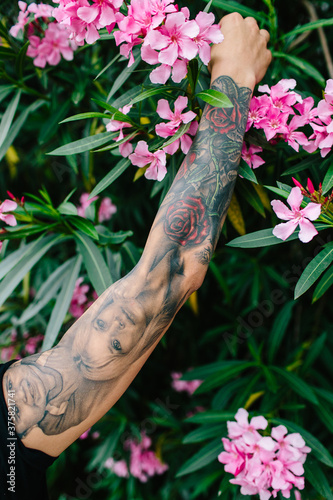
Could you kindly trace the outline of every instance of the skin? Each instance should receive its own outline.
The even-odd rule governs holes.
[[[212,79],[211,87],[227,94],[234,105],[232,109],[215,108],[209,105],[205,108],[195,140],[158,212],[152,227],[140,262],[128,275],[110,287],[68,331],[56,347],[45,353],[34,355],[12,365],[5,373],[3,385],[5,395],[11,383],[15,390],[15,400],[20,412],[19,431],[26,446],[57,456],[109,410],[127,388],[171,323],[176,313],[191,294],[201,285],[227,213],[237,175],[250,100],[254,87],[263,77],[271,60],[271,54],[267,47],[269,33],[260,29],[253,18],[244,19],[238,14],[230,14],[221,20],[220,25],[225,38],[224,42],[213,47],[210,68]]]

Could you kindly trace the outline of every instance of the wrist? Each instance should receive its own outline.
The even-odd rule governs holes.
[[[235,83],[240,87],[247,87],[253,92],[256,82],[255,75],[245,69],[238,67],[240,66],[234,67],[224,64],[215,64],[211,69],[211,84],[219,77],[223,75],[232,78]]]

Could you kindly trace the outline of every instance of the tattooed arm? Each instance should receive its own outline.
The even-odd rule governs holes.
[[[226,41],[212,49],[211,71],[213,88],[225,93],[233,103],[233,108],[223,109],[206,105],[196,138],[177,175],[171,188],[159,210],[149,235],[142,258],[132,272],[109,288],[68,331],[56,347],[48,351],[31,356],[14,364],[6,371],[3,384],[4,392],[15,391],[16,414],[16,430],[25,445],[56,456],[73,442],[83,432],[105,414],[118,399],[134,378],[189,295],[201,285],[228,209],[237,173],[250,100],[254,86],[263,77],[272,57],[267,49],[268,33],[259,29],[253,18],[244,19],[238,14],[232,14],[222,19],[221,26]]]

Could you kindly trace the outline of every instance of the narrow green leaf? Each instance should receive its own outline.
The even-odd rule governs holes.
[[[23,67],[26,55],[27,50],[30,43],[28,40],[21,48],[17,56],[15,64],[15,69],[18,75],[20,80],[22,80],[23,74]]]
[[[80,113],[67,118],[58,123],[62,124],[68,122],[70,122],[84,119],[95,118],[102,118],[111,119],[113,115],[103,113],[101,112],[86,112],[84,113]]]
[[[254,172],[250,167],[245,161],[242,161],[242,162],[239,168],[239,175],[252,182],[256,184],[258,184],[258,181]]]
[[[42,236],[36,241],[34,245],[31,245],[27,251],[16,264],[14,268],[8,273],[0,285],[0,307],[28,272],[42,257],[52,246],[64,239],[63,235],[51,235],[46,237]]]
[[[128,141],[132,140],[134,137],[138,135],[138,132],[139,131],[135,130],[133,132],[127,135],[122,139],[114,142],[110,145],[97,149],[93,150],[93,153],[107,151],[118,148],[121,144],[123,144]]]
[[[185,462],[176,475],[176,477],[180,477],[193,472],[202,468],[217,459],[218,454],[223,450],[223,446],[220,438],[219,438],[209,443],[200,450],[188,460]]]
[[[135,62],[129,67],[127,66],[119,75],[114,82],[110,91],[107,98],[108,102],[114,94],[120,89],[129,78],[133,72],[141,62],[141,58],[140,51],[138,50],[134,50],[133,53],[135,60]]]
[[[312,299],[312,303],[319,299],[333,284],[333,266],[329,267],[326,272],[320,279],[320,280],[313,293]]]
[[[235,366],[232,366],[216,373],[210,376],[199,386],[195,392],[197,394],[201,394],[209,391],[217,387],[222,386],[226,382],[233,378],[239,376],[237,375],[249,368],[254,368],[252,367],[258,366],[253,362],[243,362]]]
[[[281,36],[282,39],[291,36],[296,35],[302,33],[306,31],[317,29],[319,27],[332,26],[333,24],[333,18],[329,18],[331,19],[324,19],[311,22],[305,24],[288,32]]]
[[[182,443],[185,444],[200,442],[214,437],[223,436],[224,428],[225,426],[220,424],[212,425],[208,424],[200,427],[196,429],[188,434],[183,438]]]
[[[284,59],[293,65],[301,70],[306,74],[310,76],[320,84],[318,85],[325,86],[325,79],[321,73],[311,64],[307,61],[301,58],[292,55],[279,52],[273,52],[272,54],[274,58],[280,58]]]
[[[88,236],[82,233],[78,232],[75,235],[79,248],[81,254],[82,254],[85,266],[91,283],[98,295],[101,295],[112,283],[110,272],[100,251]]]
[[[0,102],[4,100],[16,87],[14,85],[10,85],[6,84],[4,85],[0,85]]]
[[[288,301],[283,307],[276,316],[269,336],[268,349],[268,359],[269,363],[272,363],[277,352],[280,346],[292,316],[292,310],[295,303],[294,301]]]
[[[109,186],[128,168],[131,163],[129,159],[123,157],[117,164],[95,187],[91,193],[89,199],[99,194],[103,191]]]
[[[326,194],[333,186],[333,160],[327,171],[324,178],[322,186],[323,192],[323,194]]]
[[[137,127],[137,124],[127,115],[121,112],[115,107],[107,103],[107,102],[95,99],[92,99],[94,102],[103,108],[111,113],[112,117],[112,119],[124,122],[126,122],[133,125],[133,126]]]
[[[295,300],[308,290],[311,286],[319,277],[332,262],[333,260],[333,242],[324,248],[306,267],[303,272],[299,280],[296,285],[295,290],[294,296]]]
[[[287,420],[281,419],[270,419],[271,422],[276,425],[285,425],[290,432],[297,432],[301,434],[307,445],[311,448],[313,453],[319,461],[330,467],[333,467],[333,458],[327,449],[323,446],[321,442],[306,430],[294,423]]]
[[[74,226],[81,231],[91,238],[98,241],[99,237],[94,225],[93,224],[90,220],[84,218],[79,216],[69,216],[67,220]]]
[[[42,347],[42,351],[52,348],[55,342],[64,320],[70,305],[74,290],[76,281],[79,275],[82,262],[82,256],[78,255],[67,272],[66,277],[63,282],[62,286],[51,314],[46,331]]]
[[[327,335],[325,331],[324,333],[311,344],[307,355],[302,366],[302,372],[305,372],[311,367],[318,357],[323,349],[327,338]]]
[[[269,367],[274,371],[280,375],[289,386],[292,390],[315,405],[320,404],[314,392],[311,387],[298,376],[284,369],[274,366]]]
[[[21,245],[19,249],[11,253],[4,259],[0,263],[0,280],[8,273],[12,270],[26,253],[30,252],[31,248],[35,248],[38,244],[39,239],[25,245]]]
[[[228,12],[239,12],[242,16],[247,17],[253,17],[259,21],[263,22],[267,22],[267,18],[263,14],[244,5],[235,1],[229,0],[213,0],[214,7],[222,9]],[[209,0],[204,0],[207,2]]]
[[[130,231],[119,231],[115,233],[109,231],[105,226],[101,225],[95,227],[98,233],[100,243],[104,245],[112,244],[114,245],[118,245],[124,242],[127,238],[132,236],[134,232]]]
[[[205,102],[213,106],[224,108],[232,108],[233,106],[230,100],[224,93],[217,91],[213,89],[208,89],[198,93],[195,97],[199,98]]]
[[[274,236],[272,233],[273,228],[261,230],[238,237],[227,243],[227,246],[233,247],[244,248],[257,248],[279,244],[288,242],[294,240],[298,238],[299,229],[296,229],[294,233],[288,238],[284,241]],[[330,226],[324,224],[316,223],[315,226],[318,231],[326,229]]]
[[[41,232],[45,232],[52,228],[58,224],[50,224],[46,225],[40,224],[32,225],[34,224],[27,224],[25,225],[9,227],[5,233],[0,234],[0,240],[22,239],[23,238]]]
[[[175,90],[175,87],[169,86],[164,85],[163,87],[153,88],[151,88],[141,93],[130,101],[129,105],[133,105],[155,95],[163,94],[168,90]],[[182,89],[178,89],[176,90],[180,90]]]
[[[291,167],[284,171],[281,175],[281,176],[285,176],[297,173],[306,169],[312,167],[316,164],[317,161],[321,163],[322,160],[319,153],[313,153],[315,154],[307,155],[307,156],[304,160],[294,166]]]
[[[8,59],[12,59],[16,58],[17,54],[16,53],[13,49],[7,47],[1,46],[0,47],[0,61],[3,60]]]
[[[33,317],[49,303],[49,301],[55,297],[65,278],[66,278],[67,272],[72,265],[75,257],[64,263],[53,272],[42,285],[39,289],[35,297],[33,302],[25,309],[23,313],[14,325],[21,325],[23,324]]]
[[[333,392],[329,391],[328,390],[314,387],[314,391],[322,398],[324,399],[332,405],[333,405]]]
[[[315,407],[315,411],[319,419],[323,424],[329,431],[331,433],[333,433],[333,412],[326,403],[327,402],[320,401],[319,406]]]
[[[51,155],[64,156],[76,154],[92,150],[107,143],[112,141],[118,134],[113,132],[103,132],[98,134],[80,139],[64,145],[46,154]]]
[[[304,465],[305,473],[305,477],[312,485],[319,494],[322,495],[325,500],[333,500],[333,496],[332,489],[325,475],[317,461],[310,458],[308,458]]]
[[[209,1],[204,10],[202,11],[207,13],[211,12],[210,11],[211,6],[213,2],[213,0],[209,0]]]
[[[122,55],[118,54],[102,69],[94,79],[94,81],[96,80],[116,62],[121,56]]]
[[[189,380],[204,379],[214,374],[227,368],[238,366],[244,362],[236,360],[234,361],[220,361],[203,365],[188,371],[182,375],[181,380]]]
[[[13,98],[2,117],[0,124],[0,147],[1,147],[5,140],[10,128],[16,111],[19,103],[21,94],[21,90],[19,90]]]

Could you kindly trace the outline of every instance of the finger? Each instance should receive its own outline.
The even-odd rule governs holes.
[[[248,24],[254,26],[256,26],[258,29],[259,32],[259,27],[256,20],[254,19],[256,18],[251,17],[247,17],[243,20]]]
[[[270,38],[270,34],[267,30],[263,29],[262,29],[259,31],[260,35],[264,37],[267,43],[269,42]]]

